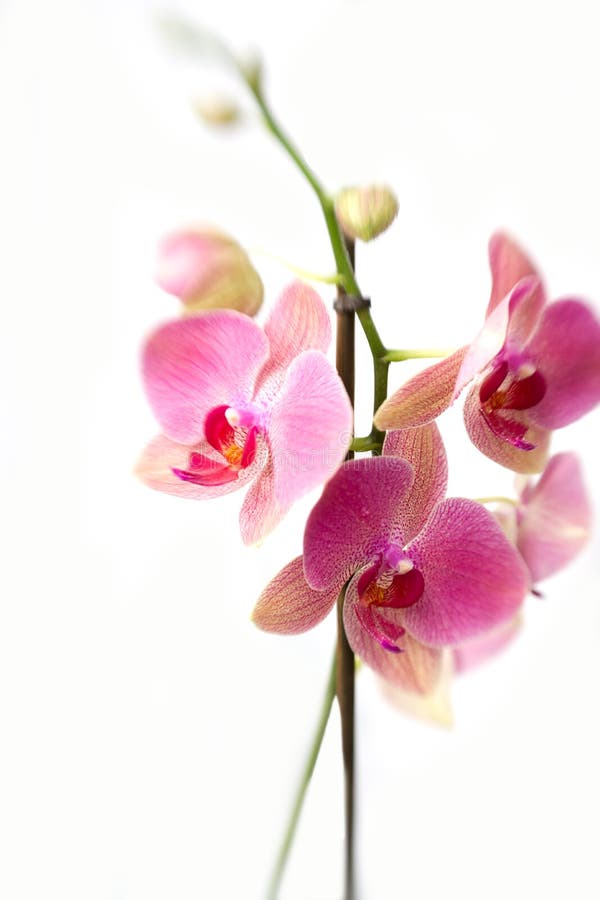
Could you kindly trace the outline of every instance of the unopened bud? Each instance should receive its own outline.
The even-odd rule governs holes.
[[[398,202],[393,192],[388,187],[381,185],[347,188],[340,191],[335,200],[335,212],[341,227],[347,237],[367,242],[375,238],[388,228],[395,218],[398,211]]]
[[[158,264],[156,278],[161,288],[180,299],[184,305],[184,312],[190,313],[213,308],[231,308],[251,316],[256,314],[263,301],[263,286],[260,278],[242,247],[231,238],[219,232],[208,230],[186,230],[172,233],[161,240],[158,250]]]
[[[202,98],[195,101],[193,107],[195,112],[198,116],[206,125],[213,126],[229,126],[240,121],[241,116],[239,107],[230,99],[214,96],[212,97]]]

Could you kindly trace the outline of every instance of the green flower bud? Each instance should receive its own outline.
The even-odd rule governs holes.
[[[335,212],[341,227],[347,237],[367,242],[375,238],[388,228],[395,218],[398,211],[398,202],[393,192],[385,185],[372,185],[365,187],[354,187],[341,190],[335,198]]]

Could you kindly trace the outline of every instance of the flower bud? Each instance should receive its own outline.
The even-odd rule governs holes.
[[[184,305],[184,312],[190,313],[213,308],[231,308],[252,316],[256,314],[263,301],[263,286],[260,278],[242,247],[230,237],[213,230],[183,230],[167,235],[160,243],[158,250],[158,263],[156,279],[161,288],[180,299]]]
[[[193,107],[196,114],[206,125],[210,126],[225,127],[230,126],[239,122],[241,117],[239,107],[231,100],[227,98],[215,96],[202,98],[195,101]]]
[[[372,240],[388,228],[398,213],[398,203],[393,191],[384,185],[371,185],[373,186],[348,188],[341,190],[335,198],[335,212],[341,227],[347,237],[354,239],[359,239],[365,242]]]

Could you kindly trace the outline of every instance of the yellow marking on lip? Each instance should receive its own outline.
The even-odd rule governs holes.
[[[376,583],[371,583],[367,588],[363,596],[366,602],[370,605],[376,605],[378,606],[384,604],[385,600],[385,589]]]
[[[243,449],[236,444],[233,443],[223,448],[222,453],[229,464],[233,467],[240,467],[241,465],[243,454]]]

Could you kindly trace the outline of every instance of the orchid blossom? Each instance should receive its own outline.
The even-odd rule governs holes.
[[[323,483],[343,461],[353,424],[351,406],[339,377],[324,355],[330,340],[330,321],[324,304],[313,290],[297,281],[281,295],[263,329],[246,316],[232,310],[214,310],[170,322],[158,328],[147,341],[143,353],[143,375],[148,399],[164,433],[148,445],[137,471],[149,486],[182,497],[201,499],[223,495],[254,480],[239,514],[242,536],[246,544],[260,541],[277,523],[292,503],[308,490]]]
[[[478,449],[493,460],[517,472],[530,473],[541,471],[545,464],[551,431],[571,423],[593,408],[600,400],[600,323],[590,308],[578,299],[566,298],[547,305],[543,286],[535,267],[514,241],[499,233],[491,238],[489,250],[492,279],[492,290],[484,326],[473,343],[420,373],[385,401],[376,413],[375,424],[380,430],[419,426],[430,421],[450,406],[467,384],[475,381],[465,401],[464,416],[469,437]]]
[[[552,457],[537,483],[533,484],[531,479],[520,480],[518,504],[503,504],[493,512],[509,538],[513,541],[526,563],[534,584],[552,575],[570,563],[581,550],[589,538],[592,516],[591,505],[584,485],[581,466],[575,453],[561,453]]]
[[[526,567],[491,514],[475,501],[454,498],[444,500],[447,481],[447,461],[438,428],[432,423],[426,427],[387,434],[382,457],[348,461],[328,483],[308,519],[304,539],[304,556],[290,562],[265,589],[252,615],[257,626],[269,631],[296,633],[312,628],[328,614],[345,585],[344,623],[350,645],[356,654],[383,676],[409,690],[426,693],[439,681],[443,647],[457,645],[512,618],[523,600],[529,583]]]

